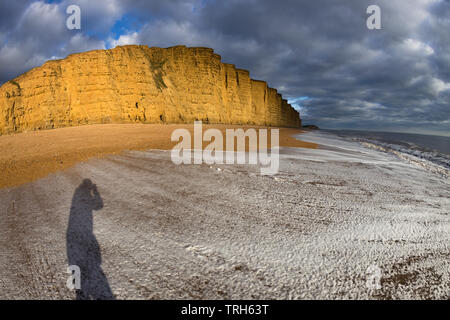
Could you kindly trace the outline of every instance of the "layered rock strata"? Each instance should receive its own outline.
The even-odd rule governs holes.
[[[107,123],[192,123],[195,119],[208,123],[216,123],[298,127],[302,126],[299,114],[275,89],[268,87],[266,82],[251,79],[248,71],[236,68],[231,64],[222,63],[219,55],[209,48],[190,48],[183,46],[161,48],[134,45],[117,47],[109,50],[98,50],[73,54],[62,60],[51,60],[2,85],[0,89],[0,134],[86,124]]]

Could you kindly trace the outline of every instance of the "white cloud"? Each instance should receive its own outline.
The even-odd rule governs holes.
[[[449,90],[450,90],[450,83],[442,81],[442,80],[437,78],[433,78],[431,82],[431,86],[434,91],[438,94],[444,91]]]
[[[402,46],[404,50],[419,54],[425,56],[431,55],[434,54],[434,49],[427,44],[415,39],[408,38],[403,41]]]
[[[107,41],[108,45],[108,48],[113,48],[117,46],[129,45],[134,44],[140,44],[140,40],[139,33],[137,32],[133,32],[133,33],[122,35],[116,40],[111,38]]]
[[[58,4],[50,4],[39,1],[33,3],[27,8],[18,22],[16,30],[13,31],[12,38],[17,41],[20,41],[27,38],[42,42],[50,40],[54,42],[61,40],[66,32],[65,17]]]

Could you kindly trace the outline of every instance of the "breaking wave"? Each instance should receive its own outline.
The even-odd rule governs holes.
[[[410,141],[406,141],[406,139],[412,140],[413,138],[420,137],[421,144],[430,145],[433,139],[448,139],[450,144],[450,138],[420,135],[389,133],[382,133],[373,134],[365,132],[361,134],[352,131],[351,135],[347,132],[339,132],[338,135],[349,140],[356,141],[366,147],[380,151],[392,154],[408,162],[416,165],[428,170],[442,175],[446,177],[450,177],[450,154],[447,154],[434,149],[430,147],[426,147]]]

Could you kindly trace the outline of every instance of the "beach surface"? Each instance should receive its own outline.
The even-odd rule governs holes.
[[[2,174],[0,178],[0,188],[15,186],[44,177],[50,173],[68,168],[81,161],[85,161],[92,158],[100,158],[112,154],[117,154],[127,150],[147,150],[151,149],[170,150],[179,142],[170,140],[172,132],[177,129],[187,129],[193,137],[193,125],[167,124],[99,124],[54,129],[50,130],[36,131],[0,136],[0,170]],[[299,129],[291,128],[279,128],[279,145],[287,147],[297,147],[316,148],[315,144],[302,141],[293,137],[293,135],[303,132]],[[213,124],[203,124],[203,130],[214,128],[220,130],[225,137],[225,129],[236,129],[241,128],[245,130],[252,128],[257,130],[271,127]],[[209,143],[204,142],[203,148]],[[270,138],[267,144],[270,148]]]
[[[90,279],[89,298],[151,299],[450,299],[450,183],[447,177],[399,157],[324,133],[310,132],[301,135],[301,140],[320,145],[318,149],[280,147],[280,169],[277,175],[263,176],[257,165],[176,165],[170,160],[170,151],[158,150],[133,150],[94,158],[65,167],[42,178],[18,186],[0,188],[0,299],[75,299],[77,294],[66,287],[68,261],[73,257],[83,258],[89,267],[82,269],[82,279]],[[77,247],[73,235],[82,235],[89,232],[90,254]],[[80,217],[80,227],[73,226],[72,216]],[[0,137],[0,144],[16,137]],[[105,142],[113,147],[115,137]],[[96,201],[82,200],[89,196]],[[75,140],[65,142],[69,147]]]

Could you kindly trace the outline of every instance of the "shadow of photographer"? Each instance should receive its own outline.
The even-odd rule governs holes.
[[[107,279],[101,267],[102,259],[100,246],[93,232],[93,211],[99,210],[103,208],[103,200],[100,195],[95,184],[89,179],[85,179],[77,188],[74,193],[72,200],[69,219],[66,236],[66,244],[68,264],[79,266],[81,273],[81,279],[80,280],[81,288],[76,290],[76,300],[93,300],[114,299],[112,292]]]

